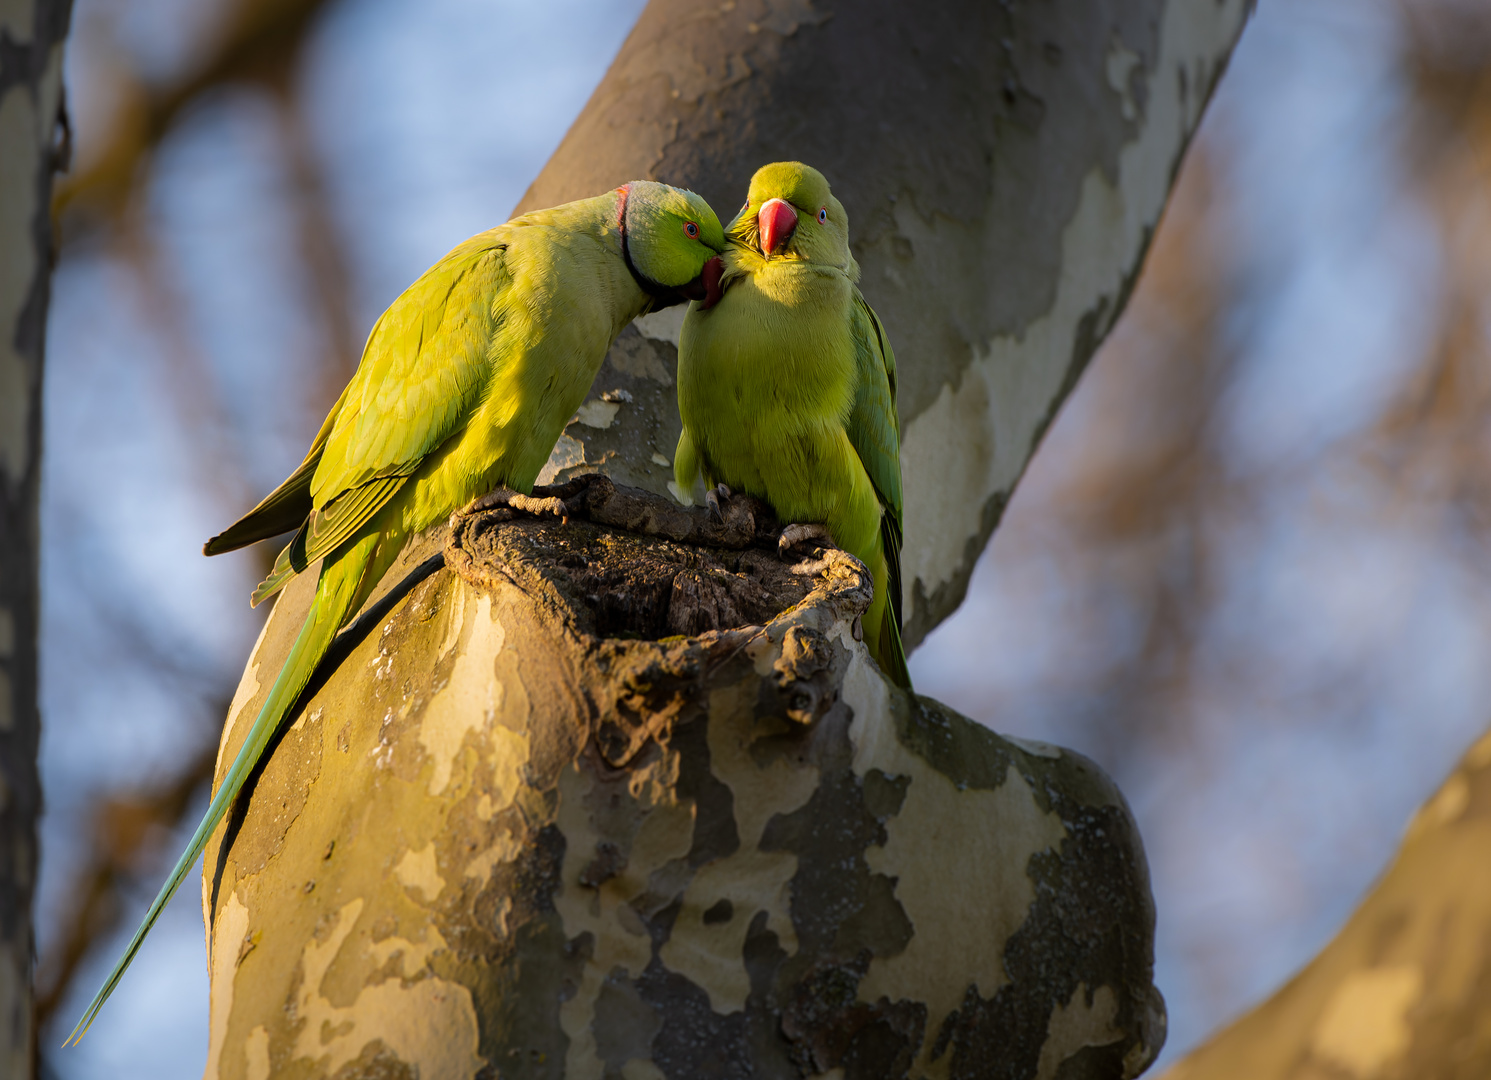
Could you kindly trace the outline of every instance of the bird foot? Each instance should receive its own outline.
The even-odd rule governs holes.
[[[563,499],[553,496],[541,498],[524,495],[503,486],[474,499],[450,516],[450,525],[453,529],[461,519],[491,508],[506,508],[536,516],[552,514],[567,522],[569,509]]]
[[[721,504],[721,500],[728,500],[732,494],[731,490],[724,483],[720,483],[708,490],[705,495],[705,500],[710,512],[720,523],[724,524],[724,514]]]
[[[786,525],[779,539],[778,546],[779,556],[785,559],[792,550],[811,541],[818,541],[822,547],[837,547],[827,527],[821,524],[808,524],[794,523]]]
[[[804,559],[789,568],[788,573],[795,576],[804,576],[811,577],[823,573],[828,570],[830,563],[829,558],[819,558],[817,559]]]

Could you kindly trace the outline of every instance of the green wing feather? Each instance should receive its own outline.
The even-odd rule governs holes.
[[[856,288],[851,318],[859,370],[856,395],[847,426],[848,435],[884,507],[881,524],[882,545],[890,577],[887,588],[897,630],[902,623],[902,595],[899,557],[903,533],[902,485],[899,458],[900,431],[896,403],[896,368],[894,354],[881,322]]]
[[[308,505],[298,522],[299,532],[279,556],[271,573],[255,590],[251,602],[257,606],[313,562],[341,546],[393,498],[428,455],[463,427],[480,398],[490,371],[487,349],[500,324],[511,279],[503,259],[502,229],[472,237],[425,274],[386,311],[371,331],[361,364],[312,449],[317,459],[312,475],[304,483]]]
[[[388,502],[404,483],[406,475],[376,479],[344,493],[322,510],[314,511],[291,542],[281,551],[271,572],[250,597],[252,607],[275,594],[297,574],[305,570],[311,563],[341,546],[379,509]]]
[[[311,482],[336,419],[346,398],[346,389],[327,416],[303,461],[293,473],[255,507],[236,522],[204,544],[204,554],[210,556],[233,551],[253,543],[299,529],[314,508],[311,492]]]
[[[385,312],[372,331],[359,369],[348,388],[345,402],[325,446],[311,489],[317,512],[325,511],[341,496],[377,478],[408,477],[425,457],[464,425],[493,371],[487,348],[498,338],[512,283],[504,258],[503,228],[468,240],[424,275]]]

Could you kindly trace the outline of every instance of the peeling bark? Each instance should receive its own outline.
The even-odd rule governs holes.
[[[61,59],[71,6],[68,0],[11,0],[0,5],[0,1075],[20,1078],[34,1075],[36,1057],[31,978],[34,946],[30,911],[36,871],[35,826],[41,803],[36,761],[39,733],[37,702],[38,545],[43,347],[52,260],[52,237],[49,212],[53,173],[63,164],[67,144],[56,137],[66,129],[62,103]]]
[[[389,579],[390,589],[338,643],[338,662],[300,711],[206,860],[203,903],[211,925],[212,1017],[208,1077],[646,1077],[1134,1077],[1163,1043],[1164,1007],[1151,982],[1153,913],[1143,852],[1122,796],[1091,762],[1064,750],[1002,738],[933,702],[888,685],[855,635],[871,593],[864,567],[840,551],[795,568],[779,560],[769,514],[736,498],[724,523],[601,478],[555,489],[572,508],[567,523],[486,512],[413,546]],[[226,731],[221,760],[230,760],[293,638],[315,585],[309,574],[292,584],[256,648]],[[761,617],[757,625],[734,625],[721,613]]]
[[[701,6],[685,0],[652,0],[564,142],[524,197],[519,209],[551,205],[644,177],[695,188],[727,219],[742,200],[754,168],[772,160],[803,159],[824,171],[850,215],[853,251],[863,270],[862,289],[885,323],[898,359],[906,529],[902,558],[909,648],[960,604],[973,568],[1046,427],[1125,304],[1182,156],[1245,20],[1251,0],[1069,0],[1025,5],[961,2],[927,5],[881,0],[737,0]],[[667,407],[627,409],[616,422],[648,425],[642,457],[628,456],[629,467],[673,454],[678,420],[670,398]],[[555,462],[600,464],[619,437],[577,422]],[[664,351],[675,347],[681,311],[638,321]],[[662,494],[656,475],[627,478]]]
[[[1166,1080],[1474,1080],[1491,1075],[1491,735],[1490,731],[1469,750],[1451,776],[1415,817],[1393,864],[1330,945],[1276,994],[1214,1037],[1165,1074]]]

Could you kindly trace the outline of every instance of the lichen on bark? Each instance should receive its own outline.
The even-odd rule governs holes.
[[[1067,751],[1009,740],[885,682],[855,634],[871,592],[863,566],[837,550],[789,563],[776,556],[777,527],[759,503],[729,499],[724,521],[602,478],[584,478],[548,491],[567,499],[567,521],[487,511],[409,549],[382,595],[340,641],[335,668],[309,695],[207,859],[203,887],[212,962],[211,1077],[462,1076],[543,1077],[1112,1077],[1137,1075],[1163,1042],[1163,1007],[1151,982],[1153,913],[1142,849],[1121,796],[1091,763]],[[224,738],[223,758],[231,756],[304,614],[313,577],[294,582],[260,639]]]

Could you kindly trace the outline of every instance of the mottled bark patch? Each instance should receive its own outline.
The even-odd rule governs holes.
[[[375,1039],[367,1044],[357,1058],[336,1071],[330,1080],[421,1080],[418,1069],[403,1061],[380,1040]]]
[[[1151,916],[1142,856],[1121,800],[1092,766],[1060,751],[1023,748],[886,684],[852,630],[871,597],[863,566],[832,551],[809,573],[794,574],[773,552],[775,525],[742,500],[718,520],[600,480],[552,488],[572,512],[568,522],[492,512],[458,523],[445,552],[451,566],[381,612],[315,694],[296,739],[315,734],[320,750],[268,762],[262,792],[306,792],[293,818],[255,795],[223,860],[252,950],[213,971],[233,992],[214,995],[218,1075],[237,1078],[262,1059],[295,1075],[326,1076],[348,1068],[521,1078],[877,1077],[1110,1075],[1147,1053]],[[682,575],[691,583],[718,577],[744,625],[661,636]],[[271,625],[259,664],[274,667],[297,628]]]
[[[923,1040],[927,1017],[926,1005],[905,1000],[893,1003],[883,997],[871,1004],[858,999],[858,987],[872,954],[864,949],[853,961],[821,963],[794,987],[791,999],[782,1016],[782,1032],[792,1044],[792,1058],[803,1076],[843,1069],[846,1078],[899,1078],[907,1076]]]

